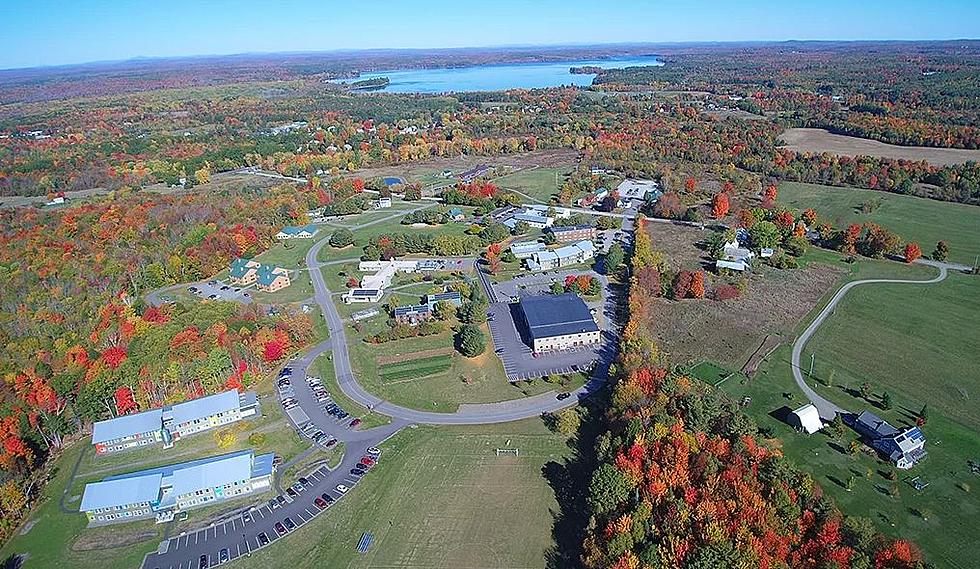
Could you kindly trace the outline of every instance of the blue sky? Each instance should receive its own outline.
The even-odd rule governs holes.
[[[232,53],[411,47],[453,47],[501,45],[811,39],[940,39],[980,37],[980,0],[826,0],[805,2],[798,0],[691,0],[687,1],[597,0],[494,0],[490,2],[386,0],[114,0],[0,0],[0,68],[25,67],[151,56],[177,56]]]

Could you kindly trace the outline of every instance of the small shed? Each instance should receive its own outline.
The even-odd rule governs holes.
[[[812,404],[807,404],[791,412],[787,419],[788,423],[795,428],[808,434],[812,434],[820,430],[823,426],[817,408]]]

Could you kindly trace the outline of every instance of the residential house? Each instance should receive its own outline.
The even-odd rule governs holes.
[[[272,293],[287,287],[291,285],[288,271],[286,269],[269,265],[261,265],[257,271],[256,284],[256,288],[261,291]]]
[[[262,265],[254,260],[239,258],[232,261],[230,268],[229,279],[232,284],[242,286],[246,286],[256,282],[258,274],[258,268]]]
[[[915,464],[926,457],[927,453],[924,448],[925,438],[919,427],[909,427],[901,430],[897,429],[873,413],[865,410],[855,417],[851,415],[850,422],[852,427],[876,450],[895,464],[897,468],[905,470],[912,468]]]
[[[458,207],[454,207],[448,211],[446,215],[449,220],[457,222],[461,222],[465,220],[466,216],[464,211]]]

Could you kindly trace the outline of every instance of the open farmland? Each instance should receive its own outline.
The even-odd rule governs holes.
[[[964,163],[968,161],[980,161],[980,150],[907,146],[899,146],[856,137],[834,134],[822,129],[806,128],[792,128],[784,132],[780,138],[785,148],[801,152],[818,153],[829,153],[844,156],[855,156],[864,155],[885,158],[920,161],[924,160],[939,166]]]
[[[779,185],[779,203],[794,210],[815,209],[820,217],[839,227],[851,223],[874,222],[895,232],[907,241],[917,241],[921,247],[924,255],[929,255],[939,240],[944,239],[950,243],[950,261],[972,265],[980,251],[980,240],[977,235],[980,228],[980,207],[964,204],[945,202],[878,191],[788,182]],[[870,213],[862,213],[862,206],[866,201],[880,204]]]
[[[827,429],[811,436],[801,435],[780,419],[786,412],[807,402],[792,378],[789,346],[782,346],[769,357],[752,380],[728,380],[722,388],[737,401],[751,396],[751,404],[744,409],[765,429],[769,429],[788,458],[813,473],[815,479],[843,510],[867,517],[881,530],[916,542],[936,567],[975,568],[975,527],[980,501],[975,489],[977,477],[966,464],[980,455],[980,440],[975,399],[980,375],[975,358],[975,336],[972,327],[980,316],[974,300],[980,292],[980,281],[971,276],[952,273],[945,282],[926,285],[881,284],[863,285],[851,291],[815,335],[802,361],[815,351],[814,380],[809,382],[820,394],[854,412],[869,409],[894,425],[909,426],[923,404],[929,404],[929,419],[924,428],[929,456],[908,473],[899,472],[896,481],[886,477],[893,468],[866,449],[853,455],[845,449],[856,436],[849,428],[840,440],[829,434]],[[856,388],[865,380],[873,386],[869,401],[861,398]],[[880,398],[888,390],[893,402],[890,409],[881,409]],[[914,475],[929,485],[919,492],[909,482]],[[928,278],[929,274],[918,274],[909,278]],[[878,276],[874,270],[862,277]]]

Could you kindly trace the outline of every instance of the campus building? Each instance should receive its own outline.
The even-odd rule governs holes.
[[[432,311],[429,305],[424,304],[417,305],[398,307],[394,309],[393,315],[394,319],[397,323],[410,325],[414,326],[423,321],[430,320],[433,316]]]
[[[155,517],[158,523],[172,520],[176,513],[243,496],[270,488],[274,469],[274,453],[256,456],[251,449],[239,452],[105,478],[99,482],[86,484],[79,509],[86,514],[90,525],[111,524]]]
[[[383,295],[383,289],[377,289],[355,288],[349,290],[343,297],[345,304],[360,303],[376,303],[380,301]]]
[[[512,253],[518,259],[525,259],[530,257],[539,252],[546,250],[546,245],[538,240],[533,242],[516,242],[510,245],[510,249]]]
[[[555,238],[557,242],[564,243],[585,240],[591,240],[596,237],[597,231],[596,226],[586,225],[576,225],[572,226],[551,226],[550,231]]]
[[[236,389],[156,409],[97,422],[93,426],[92,441],[99,455],[126,450],[131,448],[162,443],[169,448],[182,437],[213,428],[226,425],[259,414],[259,406],[255,392],[239,393]]]
[[[281,267],[262,264],[253,260],[237,258],[230,264],[229,279],[233,285],[244,286],[255,284],[257,289],[266,292],[274,292],[290,286],[289,271]]]
[[[433,294],[428,294],[424,296],[425,303],[430,309],[434,309],[436,304],[443,301],[451,303],[454,307],[459,308],[462,304],[462,298],[460,293],[456,291],[449,291],[441,293]]]
[[[579,242],[561,247],[552,251],[540,251],[525,259],[525,263],[530,271],[543,271],[566,267],[587,262],[595,257],[596,250],[592,241],[584,240]]]
[[[275,236],[277,240],[302,239],[312,239],[318,231],[318,227],[312,223],[308,225],[300,226],[286,226],[279,232]]]
[[[531,347],[535,353],[562,350],[600,343],[600,331],[586,303],[576,294],[568,293],[560,295],[548,295],[524,297],[520,300],[521,311]]]

